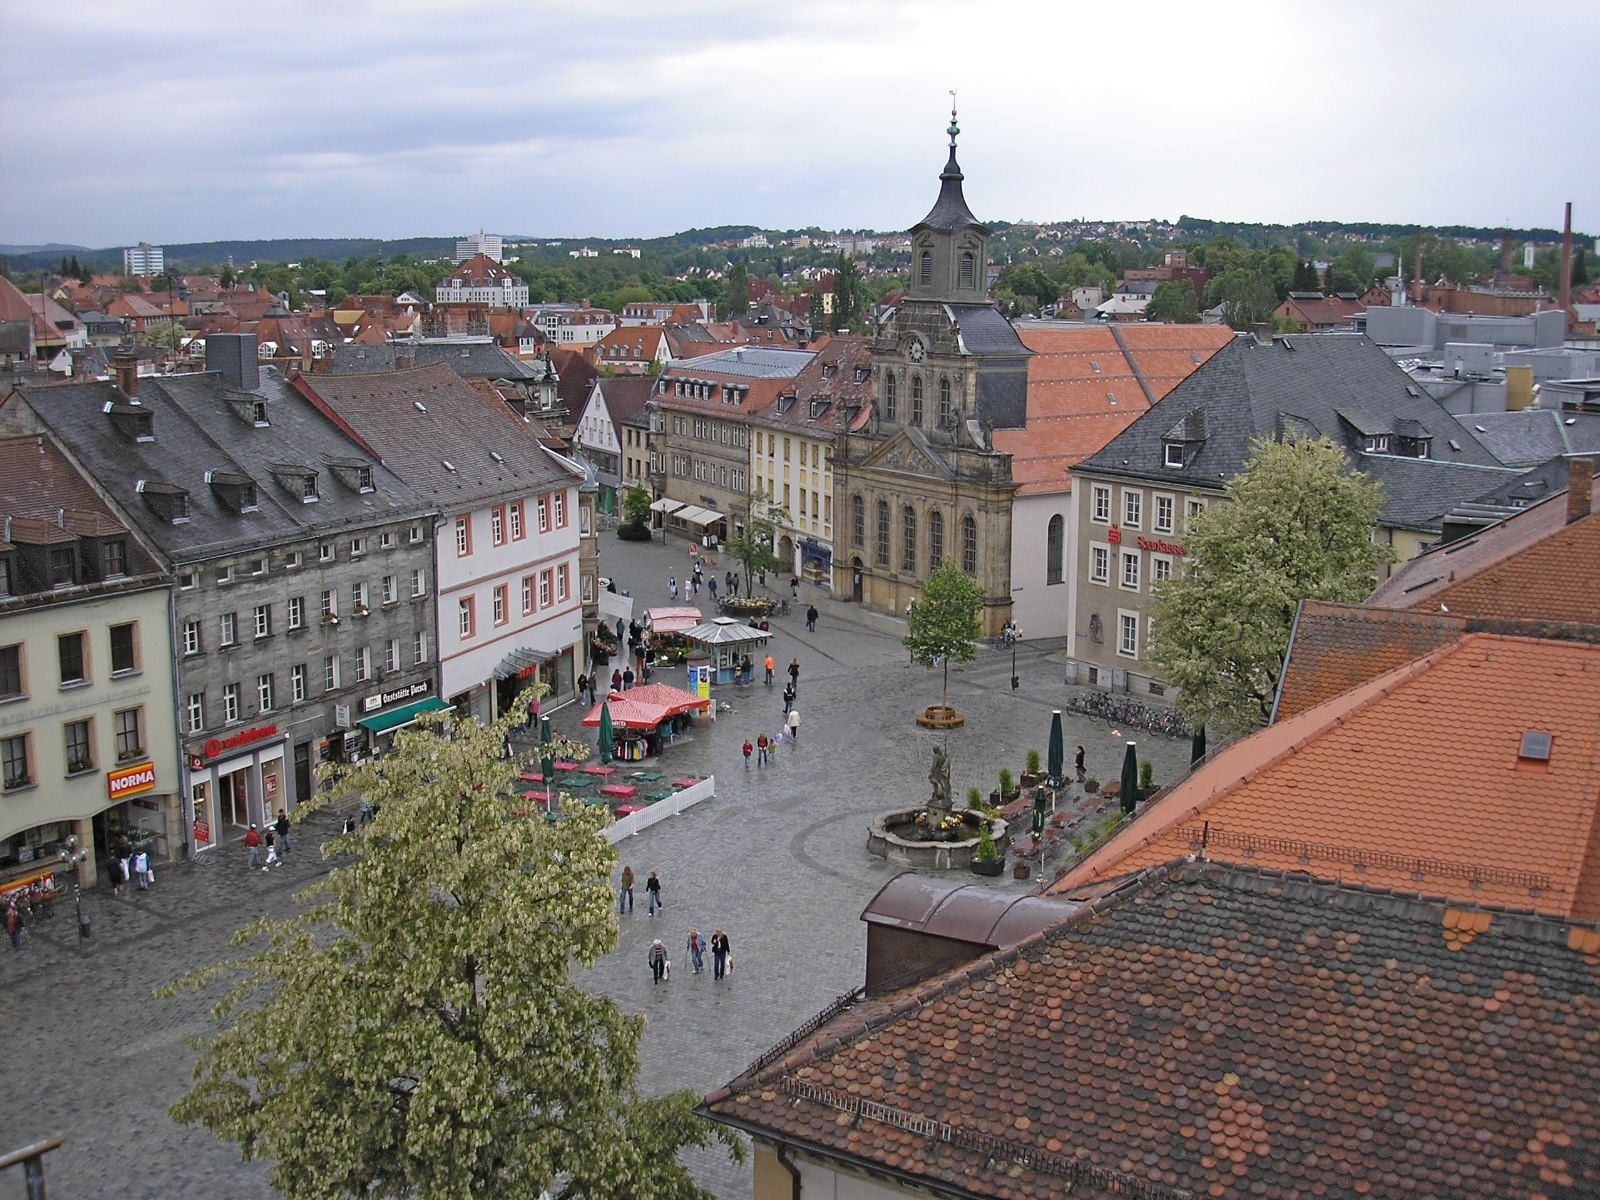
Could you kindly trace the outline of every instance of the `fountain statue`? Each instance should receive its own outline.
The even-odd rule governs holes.
[[[950,814],[952,809],[950,775],[950,767],[947,754],[943,746],[936,744],[934,748],[933,761],[929,775],[932,791],[931,798],[928,805],[929,821],[931,825],[936,825]]]

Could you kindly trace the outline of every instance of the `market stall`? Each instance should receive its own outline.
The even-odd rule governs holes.
[[[602,704],[597,704],[583,720],[584,727],[599,728],[602,724],[602,709],[608,709],[613,733],[613,753],[619,761],[633,762],[658,753],[688,727],[693,714],[708,711],[712,703],[681,689],[662,684],[648,684],[622,692],[612,692]]]
[[[689,606],[671,606],[647,609],[645,615],[645,627],[650,636],[650,644],[655,652],[655,663],[657,667],[676,665],[682,662],[692,648],[683,635],[704,621],[700,608]]]
[[[682,636],[690,646],[689,663],[706,662],[712,669],[711,682],[721,684],[739,682],[742,661],[749,658],[755,670],[759,670],[766,643],[772,636],[770,632],[734,617],[720,616],[686,631]]]

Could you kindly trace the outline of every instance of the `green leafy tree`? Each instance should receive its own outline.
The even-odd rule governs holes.
[[[499,755],[504,738],[525,719],[525,702],[488,727],[462,717],[399,734],[394,754],[342,773],[334,790],[303,803],[300,814],[352,794],[377,805],[377,818],[327,847],[343,861],[302,895],[308,906],[295,918],[258,920],[236,939],[258,947],[244,960],[204,969],[163,990],[168,995],[243,975],[214,1011],[223,1029],[203,1041],[192,1088],[171,1110],[177,1121],[201,1124],[251,1158],[272,1158],[274,1187],[296,1200],[555,1196],[583,1200],[617,1196],[706,1197],[677,1159],[679,1149],[721,1141],[739,1158],[736,1141],[692,1115],[697,1097],[686,1092],[646,1099],[638,1091],[638,1046],[644,1023],[569,978],[572,961],[588,968],[617,944],[617,919],[609,882],[616,854],[601,834],[606,810],[566,804],[560,822],[523,818],[513,788],[516,766]]]
[[[1184,280],[1159,283],[1146,313],[1148,320],[1172,323],[1198,323],[1200,318],[1196,293],[1193,284]]]
[[[224,267],[219,277],[219,284],[225,290],[230,290],[234,287],[236,280],[235,271],[230,267]]]
[[[1302,599],[1357,603],[1373,590],[1379,564],[1392,560],[1392,550],[1373,541],[1373,530],[1385,501],[1380,484],[1350,469],[1342,449],[1326,438],[1290,442],[1256,441],[1247,468],[1226,485],[1227,502],[1209,506],[1188,537],[1185,569],[1156,586],[1153,658],[1168,682],[1182,689],[1178,707],[1190,723],[1230,735],[1264,724],[1270,716],[1297,607]]]
[[[1370,288],[1377,275],[1374,259],[1367,251],[1358,247],[1353,247],[1344,252],[1330,264],[1327,275],[1329,293],[1346,292],[1364,293]]]
[[[628,529],[636,533],[648,531],[651,511],[651,495],[648,489],[642,485],[634,484],[624,492],[622,500],[625,520],[622,528]]]
[[[834,288],[835,300],[829,326],[834,332],[850,330],[860,322],[865,312],[865,301],[863,293],[861,272],[855,261],[846,254],[840,253],[834,265]]]
[[[735,533],[725,542],[725,549],[742,567],[746,595],[752,594],[752,580],[755,575],[768,571],[777,572],[791,570],[792,564],[775,555],[776,526],[789,520],[787,509],[759,487],[746,497],[735,522]]]
[[[1222,305],[1223,320],[1233,329],[1246,329],[1252,326],[1269,322],[1278,303],[1278,298],[1270,278],[1262,272],[1245,267],[1234,267],[1213,278],[1208,286],[1207,297],[1208,306]]]
[[[982,631],[980,615],[984,600],[981,587],[952,560],[947,559],[923,583],[921,598],[912,604],[909,616],[909,631],[903,641],[915,663],[929,667],[940,665],[943,670],[941,704],[948,708],[948,669],[951,662],[966,663],[976,657],[978,640]]]
[[[1320,291],[1321,283],[1314,263],[1307,260],[1299,260],[1296,264],[1291,284],[1291,290],[1298,292]]]
[[[729,319],[743,318],[748,312],[750,301],[749,276],[745,264],[741,261],[734,263],[729,270],[724,284],[725,308],[724,318]]]
[[[139,340],[147,344],[169,350],[180,349],[187,332],[181,324],[171,319],[161,319],[152,322],[137,336]]]

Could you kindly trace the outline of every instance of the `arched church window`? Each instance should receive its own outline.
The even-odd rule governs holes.
[[[978,553],[977,526],[974,517],[969,513],[962,517],[962,569],[966,573],[975,577],[978,564]]]
[[[885,419],[892,421],[897,420],[897,379],[892,370],[885,373],[884,382]]]
[[[911,420],[912,424],[920,427],[923,422],[924,411],[923,400],[923,384],[920,375],[913,375],[912,380],[912,393]]]
[[[942,565],[944,546],[944,522],[942,512],[934,509],[929,516],[929,573],[937,570]]]
[[[932,277],[932,257],[929,251],[924,250],[920,255],[919,276],[919,282],[921,286],[930,286]]]
[[[976,286],[975,279],[975,257],[971,251],[961,253],[959,269],[959,280],[961,288],[972,288]]]
[[[915,511],[910,505],[903,507],[903,538],[901,562],[901,571],[914,572],[916,568],[916,559],[917,523]]]
[[[859,547],[864,546],[864,498],[858,493],[851,497],[851,523],[852,545]]]
[[[1064,518],[1059,513],[1050,518],[1047,528],[1047,584],[1058,584],[1063,582],[1064,536]]]
[[[948,377],[941,377],[939,384],[939,428],[948,428],[951,422],[951,385]]]
[[[880,500],[877,502],[875,559],[879,566],[888,567],[890,562],[890,507],[886,501]]]

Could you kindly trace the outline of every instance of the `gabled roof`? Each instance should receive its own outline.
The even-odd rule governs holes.
[[[1467,619],[1452,615],[1372,608],[1303,599],[1297,613],[1272,721],[1286,720],[1458,640],[1467,630]]]
[[[834,1005],[701,1105],[712,1119],[939,1195],[1024,1200],[1140,1195],[1148,1200],[1409,1196],[1485,1200],[1540,1196],[1573,1200],[1600,1190],[1600,1111],[1592,1087],[1600,1062],[1595,965],[1600,935],[1591,927],[1238,867],[1179,862],[1064,916],[1062,923],[1016,945],[894,994]]]
[[[1267,345],[1246,337],[1233,339],[1121,434],[1081,465],[1082,470],[1184,487],[1219,489],[1246,466],[1253,438],[1281,438],[1289,428],[1300,435],[1316,431],[1344,447],[1351,465],[1383,483],[1388,497],[1381,520],[1386,526],[1436,531],[1449,509],[1493,485],[1494,474],[1462,467],[1504,470],[1490,452],[1434,399],[1422,392],[1378,346],[1360,335],[1310,334],[1277,337]],[[1392,428],[1407,420],[1429,440],[1431,458],[1421,459],[1390,453],[1364,453],[1362,438],[1349,419],[1354,413]],[[1182,468],[1165,466],[1164,446],[1171,431],[1198,409],[1205,409],[1206,441],[1186,449]]]
[[[1459,420],[1493,453],[1508,466],[1533,467],[1563,455],[1600,452],[1600,412],[1584,412],[1532,408],[1514,411],[1464,414]]]
[[[420,494],[441,505],[479,504],[540,489],[571,485],[580,477],[565,469],[541,447],[530,428],[505,405],[484,397],[441,362],[431,366],[380,374],[295,376],[296,387],[319,400],[348,423]]]
[[[61,535],[52,539],[68,545],[80,536],[105,537],[129,531],[129,527],[103,500],[88,480],[71,464],[49,435],[32,434],[0,438],[0,533],[10,520],[14,527],[21,522],[34,521]],[[137,541],[128,546],[128,575],[150,574],[156,568]],[[24,540],[14,532],[14,540]],[[14,583],[13,593],[21,593]]]
[[[1356,315],[1365,311],[1366,305],[1361,299],[1338,295],[1326,296],[1319,292],[1293,293],[1280,306],[1280,312],[1314,330],[1327,329],[1350,324]]]
[[[516,274],[502,264],[484,254],[480,253],[456,266],[441,286],[445,288],[474,288],[516,286],[523,282]]]
[[[607,411],[614,425],[630,423],[636,418],[642,415],[655,385],[655,379],[648,376],[630,376],[602,377],[595,380],[590,393],[591,398],[596,392],[602,393]]]
[[[772,428],[788,428],[814,436],[831,437],[849,422],[852,429],[862,428],[870,418],[872,399],[872,356],[870,342],[860,338],[831,337],[819,348],[774,405],[753,416],[751,423]]]
[[[1131,824],[1049,889],[1059,894],[1194,853],[1288,870],[1302,869],[1371,884],[1594,920],[1600,915],[1579,892],[1599,885],[1600,862],[1584,861],[1600,805],[1600,644],[1468,632],[1458,640],[1228,746],[1147,806]],[[1552,733],[1555,745],[1547,762],[1519,756],[1524,732]],[[1571,681],[1559,690],[1529,684],[1560,679]]]
[[[487,341],[455,342],[387,343],[380,345],[336,345],[332,351],[329,373],[336,375],[377,373],[396,370],[399,359],[408,357],[414,367],[447,364],[460,378],[523,381],[543,380],[545,372],[542,363],[526,361]]]
[[[1600,586],[1596,586],[1600,560],[1600,516],[1591,497],[1588,516],[1569,522],[1567,494],[1565,490],[1477,533],[1432,549],[1402,565],[1374,591],[1367,603],[1376,607],[1401,607],[1484,617],[1518,617],[1600,624]]]

